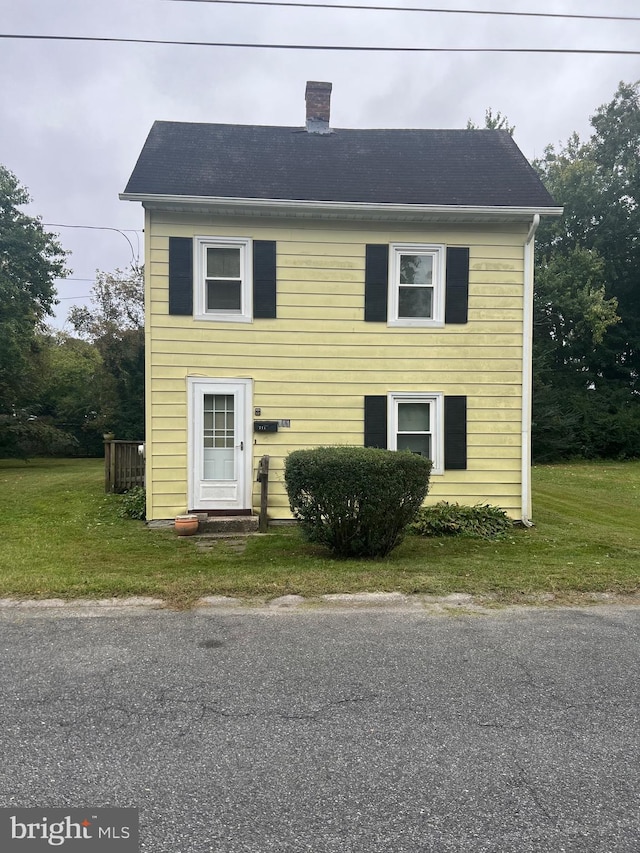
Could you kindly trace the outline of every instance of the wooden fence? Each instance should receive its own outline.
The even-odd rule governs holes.
[[[145,486],[144,472],[145,466],[144,454],[139,450],[144,446],[144,442],[106,439],[104,443],[105,447],[105,491],[112,493],[123,493],[136,486]]]

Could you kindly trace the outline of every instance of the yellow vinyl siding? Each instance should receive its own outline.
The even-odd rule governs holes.
[[[320,335],[326,340],[332,340],[348,331],[350,340],[367,343],[366,336],[375,337],[376,343],[380,343],[380,337],[370,330],[361,328],[364,323],[364,308],[361,317],[356,323],[333,317],[329,326],[325,321],[313,320],[283,321],[281,317],[276,320],[256,320],[250,334],[260,340],[260,333],[264,333],[267,338],[288,335],[291,341],[291,334],[304,329],[305,336],[312,334]],[[154,303],[155,309],[165,309],[153,315],[154,335],[159,335],[162,329],[167,329],[166,338],[173,339],[180,339],[180,329],[189,330],[182,338],[193,339],[201,330],[209,340],[213,332],[213,324],[209,321],[199,321],[186,317],[168,316],[168,298],[165,292],[163,298]],[[485,321],[474,323],[474,342],[477,336],[489,337],[493,343],[518,346],[522,345],[521,326],[500,318],[492,318]],[[424,329],[406,328],[388,328],[381,323],[367,325],[376,325],[386,330],[384,344],[392,347],[394,340],[405,345],[409,335],[424,336]],[[219,324],[215,328],[216,335],[225,340],[236,339],[228,337],[235,332],[237,336],[246,325],[230,324],[228,330]],[[445,331],[450,336],[461,333],[450,328]],[[434,335],[444,332],[444,329],[431,329],[430,332]],[[513,342],[514,330],[519,328],[520,334],[516,333],[517,341]],[[496,335],[500,335],[500,339],[496,340]]]
[[[499,503],[516,518],[521,516],[522,324],[525,226],[435,228],[411,223],[365,227],[362,223],[226,219],[222,224],[194,214],[147,214],[147,348],[148,406],[147,439],[149,518],[166,518],[184,512],[187,508],[187,376],[254,380],[252,406],[261,408],[260,420],[291,419],[291,426],[276,433],[254,435],[253,480],[260,455],[271,455],[269,509],[271,517],[290,516],[282,481],[284,459],[291,450],[323,444],[363,444],[363,396],[385,395],[390,391],[423,391],[468,396],[468,469],[433,476],[429,500]],[[170,236],[210,236],[277,240],[277,318],[248,324],[217,322],[168,315],[168,249]],[[432,328],[388,328],[385,323],[364,323],[364,279],[366,243],[442,243],[470,247],[469,324]],[[254,508],[258,504],[259,485],[254,482]]]

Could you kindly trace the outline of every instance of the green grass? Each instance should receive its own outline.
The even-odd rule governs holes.
[[[199,596],[217,594],[270,598],[290,593],[315,596],[325,593],[392,590],[442,595],[454,592],[495,595],[498,601],[519,601],[534,593],[553,592],[564,601],[581,592],[639,593],[640,589],[640,462],[579,463],[533,468],[535,529],[515,529],[505,538],[491,541],[454,537],[439,539],[408,538],[389,557],[376,561],[334,559],[325,550],[305,543],[295,528],[279,528],[264,536],[250,537],[245,553],[237,553],[221,539],[208,554],[197,551],[193,539],[177,537],[171,530],[148,530],[143,523],[118,517],[119,497],[104,495],[102,460],[34,460],[28,463],[0,461],[0,597],[100,597],[142,595],[158,596],[177,606],[186,606]]]

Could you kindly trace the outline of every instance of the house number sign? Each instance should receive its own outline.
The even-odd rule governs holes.
[[[278,431],[278,421],[254,421],[254,432],[259,433],[270,433]]]

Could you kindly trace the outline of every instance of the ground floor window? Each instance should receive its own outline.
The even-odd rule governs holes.
[[[437,473],[443,471],[444,439],[443,416],[443,395],[434,393],[412,393],[390,392],[388,396],[388,447],[393,450],[408,450],[431,459],[433,463],[433,472]]]

